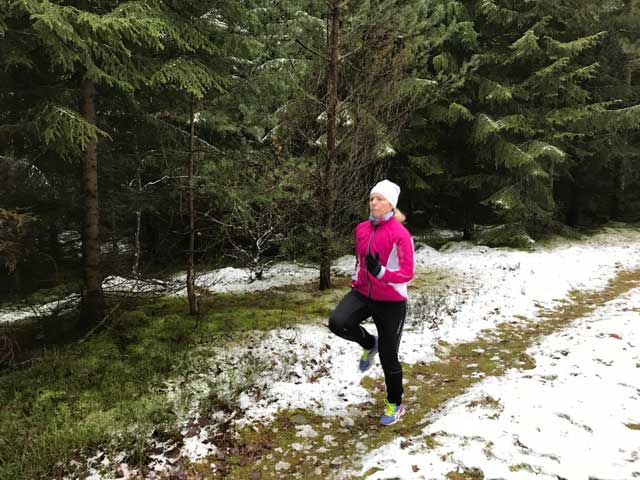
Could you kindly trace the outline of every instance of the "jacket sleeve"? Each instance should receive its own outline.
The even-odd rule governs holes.
[[[413,239],[407,231],[396,243],[396,251],[399,268],[388,268],[383,266],[377,277],[382,281],[386,283],[392,283],[397,284],[409,282],[414,276],[414,252]]]

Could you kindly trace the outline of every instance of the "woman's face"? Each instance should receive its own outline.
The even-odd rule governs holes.
[[[370,214],[375,217],[381,217],[393,209],[391,203],[382,195],[378,193],[374,193],[370,195],[369,204]]]

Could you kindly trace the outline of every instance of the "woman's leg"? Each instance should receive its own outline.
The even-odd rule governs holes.
[[[371,349],[375,341],[373,336],[360,325],[365,319],[371,316],[368,304],[367,299],[353,290],[346,294],[330,315],[329,324],[330,330],[335,334],[344,339],[356,342],[364,349]]]
[[[378,348],[381,365],[383,369],[387,391],[387,398],[390,403],[401,404],[403,392],[402,379],[402,367],[398,358],[398,351],[406,314],[406,301],[402,302],[372,302],[372,314],[378,333]]]

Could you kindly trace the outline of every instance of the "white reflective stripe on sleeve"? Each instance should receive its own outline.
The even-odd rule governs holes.
[[[400,268],[398,256],[398,252],[397,245],[395,242],[388,258],[386,267],[393,271],[395,270],[399,270]]]

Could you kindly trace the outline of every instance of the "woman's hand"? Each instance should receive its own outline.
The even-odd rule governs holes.
[[[381,270],[381,265],[379,259],[379,253],[376,253],[374,258],[370,251],[366,257],[366,262],[367,270],[373,275],[377,277]]]

